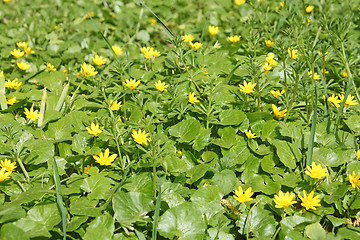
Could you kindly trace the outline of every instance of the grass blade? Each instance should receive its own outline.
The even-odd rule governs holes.
[[[160,185],[158,192],[158,196],[156,202],[154,216],[153,226],[152,233],[152,240],[156,240],[157,238],[157,225],[160,211],[161,195],[161,187]]]
[[[313,113],[313,117],[311,127],[309,138],[308,149],[306,161],[306,165],[309,166],[311,165],[312,159],[313,150],[314,144],[314,140],[316,127],[317,117],[317,100],[318,102],[317,95],[317,86],[315,82],[315,101]]]
[[[6,77],[2,76],[0,78],[0,100],[1,110],[3,110],[7,109],[6,97],[5,92],[5,78]]]
[[[55,183],[56,193],[57,202],[59,207],[62,221],[62,228],[63,236],[63,240],[66,240],[66,223],[67,225],[66,218],[66,212],[63,201],[61,193],[61,185],[60,178],[54,152],[51,148],[49,144],[47,139],[45,137],[45,140],[52,152],[53,164],[53,175]]]
[[[141,4],[149,10],[154,16],[160,24],[167,34],[170,40],[174,40],[175,38],[175,36],[171,31],[161,20],[145,3],[141,0],[138,0],[140,3]]]
[[[330,114],[329,109],[328,96],[326,84],[325,79],[319,67],[317,65],[317,70],[320,76],[322,84],[324,89],[325,97],[325,102],[324,117],[324,121],[328,123],[326,129],[328,134],[330,130]]]
[[[42,101],[41,100],[40,111],[40,115],[38,121],[38,127],[41,127],[44,119],[45,108],[47,99],[47,95],[46,86],[43,90]]]
[[[69,89],[69,83],[71,82],[68,82],[65,87],[64,87],[60,97],[55,108],[56,111],[60,111],[62,106],[63,106],[64,103]]]

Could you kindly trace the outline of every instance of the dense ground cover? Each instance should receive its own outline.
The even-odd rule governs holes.
[[[360,202],[358,189],[360,185],[359,141],[360,131],[359,85],[360,29],[359,0],[299,1],[242,0],[146,1],[146,6],[139,1],[59,0],[39,1],[2,0],[0,4],[0,173],[0,239],[247,239],[360,239]]]

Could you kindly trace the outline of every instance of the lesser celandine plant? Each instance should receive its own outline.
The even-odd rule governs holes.
[[[360,167],[359,138],[359,44],[358,17],[359,1],[263,1],[259,0],[213,1],[56,1],[45,4],[39,0],[32,1],[30,10],[26,1],[3,0],[0,4],[1,23],[0,62],[0,225],[0,236],[7,239],[255,239],[359,239],[359,207]]]

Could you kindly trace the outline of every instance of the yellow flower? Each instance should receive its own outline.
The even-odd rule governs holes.
[[[9,177],[11,174],[11,172],[5,172],[5,170],[3,167],[0,171],[0,182],[1,182],[11,177]]]
[[[148,132],[147,134],[145,130],[142,132],[141,128],[140,130],[139,128],[137,133],[136,130],[133,129],[132,132],[132,136],[135,142],[142,145],[147,145],[147,141],[151,141],[151,139],[146,137],[150,134]]]
[[[236,35],[234,36],[230,36],[226,39],[230,42],[233,43],[235,43],[241,40],[241,36]]]
[[[29,54],[33,54],[36,52],[32,50],[31,51],[31,47],[24,47],[24,51],[28,54],[31,55]]]
[[[143,47],[140,49],[146,59],[153,59],[160,56],[160,52],[156,50],[155,50],[151,47]]]
[[[106,63],[106,59],[101,56],[95,55],[95,57],[92,57],[92,61],[98,66],[104,65]]]
[[[17,47],[20,47],[25,48],[29,45],[28,44],[27,42],[18,42],[16,43]]]
[[[193,35],[191,34],[187,34],[186,36],[186,34],[182,36],[182,40],[185,42],[189,42],[189,43],[193,41],[194,39]]]
[[[349,94],[345,102],[344,106],[347,107],[348,107],[352,105],[357,105],[358,103],[356,99],[353,98],[355,97],[350,95],[352,94]],[[342,93],[341,95],[339,94],[340,101],[342,102],[344,100],[344,96]]]
[[[80,78],[82,74],[82,72],[78,72],[76,75],[77,78]]]
[[[56,71],[57,70],[52,64],[47,62],[46,65],[49,71]]]
[[[279,110],[276,105],[272,104],[272,108],[274,115],[278,118],[286,116],[287,109],[286,111],[286,109],[279,111]]]
[[[117,154],[111,154],[113,155],[109,156],[109,149],[107,148],[104,153],[104,155],[101,151],[98,155],[93,155],[93,157],[97,163],[101,164],[99,165],[104,165],[109,166],[114,161],[117,156]]]
[[[283,95],[285,91],[285,89],[281,90],[282,91],[278,90],[275,90],[277,91],[271,90],[270,89],[270,93],[275,97],[278,97]]]
[[[343,77],[347,78],[348,76],[348,74],[346,70],[344,70],[342,74],[343,76]]]
[[[21,70],[25,70],[29,69],[30,65],[25,62],[17,62],[18,69],[19,67]]]
[[[16,97],[12,96],[11,96],[7,98],[6,97],[6,102],[8,105],[12,105],[16,103]]]
[[[334,106],[338,108],[340,107],[341,100],[338,99],[338,96],[335,96],[335,94],[332,94],[332,96],[328,97],[328,102],[330,102],[332,106]]]
[[[126,79],[125,82],[123,82],[124,85],[130,89],[132,89],[132,90],[137,88],[140,83],[140,80],[136,81],[136,79],[129,79],[131,80]]]
[[[309,13],[313,11],[314,10],[314,6],[312,5],[310,5],[305,8],[307,9],[305,9],[307,13]]]
[[[102,133],[102,129],[99,126],[99,124],[94,125],[96,124],[92,122],[90,127],[92,128],[86,127],[86,129],[90,135],[95,137],[99,136],[100,133]]]
[[[270,40],[265,40],[265,43],[267,47],[273,47],[274,46],[274,42],[273,42]]]
[[[299,55],[298,50],[294,49],[288,48],[288,52],[289,56],[295,60],[299,58],[300,54]]]
[[[267,73],[274,68],[267,62],[263,65],[263,69],[265,73]]]
[[[5,159],[0,161],[0,166],[1,168],[6,170],[8,172],[13,172],[15,170],[16,166],[16,162],[11,162],[11,160],[9,160],[5,158]]]
[[[190,41],[190,45],[192,49],[195,49],[195,51],[202,47],[202,43],[198,42],[193,43],[191,42]]]
[[[82,72],[85,76],[85,77],[94,76],[99,72],[95,71],[95,68],[91,65],[90,64],[88,65],[84,62],[85,63],[81,64]]]
[[[26,108],[24,109],[26,117],[26,118],[30,119],[34,121],[39,118],[39,116],[42,114],[38,114],[38,110],[35,110],[34,112],[33,107],[32,108],[31,106],[30,111]]]
[[[324,56],[320,58],[325,61],[327,60],[327,56],[328,52],[325,52],[325,54],[323,54],[320,50],[319,55],[325,55]]]
[[[360,149],[358,149],[356,153],[357,159],[360,160]]]
[[[5,81],[5,87],[15,89],[15,90],[21,87],[22,83],[23,82],[17,82],[18,80],[16,77],[13,81],[7,80],[9,81]]]
[[[156,83],[155,81],[155,84],[154,84],[156,88],[160,91],[167,91],[166,88],[168,88],[168,84],[167,86],[165,82],[161,82],[159,79]]]
[[[309,171],[305,171],[305,175],[306,174],[312,178],[319,179],[321,179],[327,176],[328,174],[328,172],[326,168],[322,168],[321,164],[317,165],[316,164],[315,162],[312,162],[311,167],[309,166],[307,166],[307,170]]]
[[[325,69],[321,69],[321,72],[324,74],[328,74],[329,72]]]
[[[208,29],[209,33],[213,36],[217,35],[218,31],[219,33],[219,28],[216,26],[209,26]]]
[[[196,103],[200,101],[198,100],[196,96],[195,98],[195,93],[193,92],[194,93],[189,92],[189,100],[188,101],[192,104],[196,104]]]
[[[280,190],[278,194],[279,195],[274,195],[274,199],[273,199],[276,204],[275,207],[278,208],[287,208],[291,205],[296,203],[296,201],[293,201],[293,199],[295,195],[293,192],[290,196],[290,194],[291,193],[287,192],[285,194]]]
[[[91,165],[87,165],[87,166],[83,168],[85,169],[80,169],[80,171],[86,174],[89,174],[89,169],[90,171],[91,167],[93,167],[92,163]]]
[[[154,19],[150,19],[150,23],[154,25],[158,24],[156,23],[158,22]]]
[[[275,66],[278,65],[277,58],[274,57],[276,56],[272,53],[269,53],[266,57],[265,59],[267,62],[268,63],[271,65]]]
[[[69,71],[66,67],[63,71],[63,73],[68,74],[69,72]]]
[[[253,92],[255,91],[253,90],[256,85],[256,83],[254,84],[250,82],[248,84],[245,79],[243,85],[239,84],[240,90],[242,92],[247,93],[245,94],[249,94]]]
[[[181,40],[183,40],[185,42],[190,42],[194,41],[194,36],[189,33],[190,34],[186,34],[183,36],[181,36]]]
[[[312,71],[308,71],[308,76],[313,79],[315,80],[319,80],[321,78],[319,74],[315,72],[313,75]]]
[[[116,101],[113,102],[111,101],[112,104],[110,108],[112,111],[116,111],[119,110],[122,105],[120,104],[123,102],[120,101],[119,103]]]
[[[19,58],[23,56],[24,55],[24,51],[23,53],[20,49],[14,49],[14,50],[10,52],[12,56],[13,55],[15,58]]]
[[[245,3],[247,1],[245,0],[234,0],[234,3],[237,5],[241,5]]]
[[[123,53],[123,51],[121,47],[117,46],[112,46],[112,48],[116,55],[122,55]]]
[[[3,77],[4,76],[4,72],[2,70],[0,73],[0,77]]]
[[[356,177],[355,172],[354,170],[351,175],[350,173],[349,176],[349,181],[351,184],[353,188],[355,188],[359,189],[360,183],[360,175],[357,175]]]
[[[303,196],[299,195],[298,196],[301,200],[302,201],[301,205],[307,209],[305,210],[313,209],[311,210],[316,210],[315,206],[316,207],[317,207],[321,206],[319,197],[321,197],[318,195],[314,197],[314,191],[311,191],[309,195],[307,196],[306,192],[307,191],[303,190]]]
[[[249,138],[250,139],[257,138],[256,134],[251,132],[251,130],[245,130],[245,133],[248,139]]]
[[[240,186],[239,185],[238,190],[235,190],[235,195],[232,196],[241,203],[247,202],[252,200],[253,198],[250,197],[255,193],[251,191],[253,190],[252,189],[250,186],[244,193],[242,187]]]
[[[283,7],[284,7],[284,2],[279,2],[280,6]]]

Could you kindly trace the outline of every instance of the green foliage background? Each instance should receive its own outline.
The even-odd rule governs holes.
[[[0,112],[0,159],[10,159],[18,164],[10,179],[0,182],[0,239],[225,239],[356,239],[360,238],[359,219],[359,192],[350,185],[348,174],[360,174],[360,163],[356,156],[360,131],[359,105],[346,107],[344,100],[337,109],[322,97],[349,93],[359,102],[359,1],[355,0],[284,1],[284,8],[276,1],[249,1],[239,6],[228,0],[163,1],[159,0],[145,1],[147,8],[138,1],[82,1],[39,0],[0,2],[0,70],[5,71],[0,81],[19,79],[22,88],[0,91],[0,97],[16,96],[17,102]],[[301,206],[301,201],[287,209],[275,208],[273,198],[280,190],[300,194],[314,190],[321,200],[321,207],[307,211]],[[31,65],[27,71],[16,68],[16,59],[9,53],[22,41],[27,41],[36,53],[22,57]],[[107,58],[107,64],[95,67],[99,74],[90,78],[76,77],[83,62],[93,64],[91,58],[97,54]],[[310,178],[304,172],[312,161],[327,168],[329,175],[320,181]],[[233,198],[233,192],[239,185],[244,189],[251,187],[254,193],[252,202],[240,203]],[[118,156],[111,166],[101,166],[91,157],[108,149]],[[141,129],[150,134],[151,140],[146,146],[135,143],[131,135],[133,129]],[[279,65],[267,74],[262,69],[266,55],[271,52],[277,57]],[[181,36],[190,33],[204,45],[196,52],[181,40]],[[146,60],[139,49],[149,45],[162,53],[157,59]],[[43,115],[36,121],[27,120],[23,110],[32,106]],[[93,137],[85,130],[93,121],[105,129],[98,137]],[[244,80],[257,84],[254,93],[246,94],[238,89]],[[133,91],[125,87],[123,81],[130,78],[141,80],[139,87]],[[288,112],[284,118],[276,118],[272,111],[272,103]],[[159,80],[169,85],[166,92],[159,92],[153,84]],[[288,48],[297,49],[301,55],[296,61],[288,57]],[[209,25],[219,26],[220,32],[212,37],[207,30]],[[125,53],[117,57],[111,49],[112,44],[120,46]],[[111,100],[123,102],[119,111],[111,111]],[[188,103],[189,92],[194,92],[200,102],[195,104]],[[283,96],[275,98],[268,91],[286,89]],[[241,42],[230,43],[225,38],[241,34]],[[258,136],[254,139],[247,139],[244,130],[250,130]],[[321,79],[310,79],[308,71],[319,73]],[[273,48],[266,47],[264,40],[270,39],[276,44]],[[45,62],[53,64],[58,71],[48,71]],[[310,4],[316,7],[308,14],[304,9]],[[87,174],[82,172],[87,165],[93,165]],[[320,70],[325,68],[329,72],[323,75]],[[327,53],[326,61],[319,52]]]

